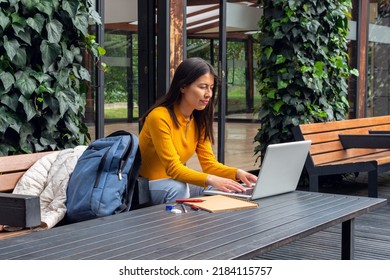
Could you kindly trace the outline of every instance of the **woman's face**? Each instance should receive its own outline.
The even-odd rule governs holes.
[[[182,113],[190,115],[193,110],[204,110],[211,100],[213,94],[214,80],[214,76],[210,72],[201,76],[191,84],[187,86],[181,88],[182,98],[180,106],[182,109]]]

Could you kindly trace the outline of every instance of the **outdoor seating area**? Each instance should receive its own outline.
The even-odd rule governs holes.
[[[226,255],[227,258],[277,259],[342,259],[342,227],[338,218],[337,222],[328,224],[325,228],[318,226],[319,232],[309,231],[305,233],[298,231],[296,237],[290,234],[284,237],[286,239],[271,246],[266,246],[262,249],[255,249],[251,252],[234,255]],[[357,259],[383,259],[390,258],[390,239],[388,238],[390,229],[390,218],[388,214],[390,210],[388,202],[381,200],[379,206],[368,208],[356,216],[351,216],[351,212],[344,218],[346,222],[352,217],[355,222],[355,251],[353,255]],[[331,185],[319,185],[319,192],[324,193],[365,198],[367,194],[367,177],[363,173],[353,181],[335,182]],[[241,129],[244,124],[227,123],[228,131],[232,132],[227,139],[227,145],[241,145],[246,151],[241,158],[235,152],[227,153],[227,160],[249,161],[253,163],[253,159],[248,160],[248,154],[253,154],[253,148],[248,145],[242,145],[247,140],[238,139],[234,135],[238,130],[238,125]],[[382,174],[378,179],[378,197],[388,199],[390,198],[390,190],[387,186],[390,182],[390,175]],[[153,220],[159,215],[165,215],[159,206],[149,210],[144,209],[139,212],[143,216]],[[14,160],[21,156],[17,156],[11,161],[0,160],[2,173],[7,165],[9,170],[18,168],[11,162],[18,162]],[[69,231],[74,232],[78,225],[71,225],[65,228],[60,226],[46,231],[54,231],[56,236],[63,229],[67,229],[61,235]],[[269,208],[272,202],[261,201],[258,215],[266,211],[276,211]],[[0,233],[8,234],[4,244],[11,244],[12,237],[21,233]],[[47,258],[60,258],[53,251]],[[247,125],[248,130],[256,129],[257,124]],[[202,219],[209,218],[210,214],[202,213]],[[309,187],[301,187],[299,191],[307,192]],[[35,159],[29,161],[21,160],[30,166]],[[324,206],[324,212],[330,214],[328,208]],[[329,204],[335,199],[328,197]],[[240,210],[235,216],[239,214],[246,214]],[[323,250],[317,250],[318,246],[322,246]],[[101,224],[97,221],[92,222],[88,223]],[[40,233],[40,235],[46,235],[51,233]],[[106,258],[102,255],[95,258]],[[319,215],[325,214],[314,214],[313,218]],[[165,218],[173,219],[172,215]],[[223,254],[218,258],[225,258]],[[196,215],[194,219],[200,219]],[[344,249],[347,253],[348,256],[348,249]],[[84,227],[82,222],[80,228]],[[185,258],[182,252],[181,257]]]
[[[237,276],[235,269],[261,267],[269,260],[390,260],[390,54],[390,1],[327,1],[188,0],[146,1],[136,0],[46,1],[0,1],[0,66],[0,206],[0,260],[117,260],[141,270],[153,271],[153,264],[165,271],[164,264],[156,260],[172,260],[175,268],[183,264],[176,260],[222,261],[223,273]],[[85,268],[77,269],[78,277],[113,278],[95,269]],[[284,142],[307,145],[300,158],[287,152],[299,150]],[[10,265],[4,269],[4,278],[11,278],[16,270]],[[267,152],[276,147],[289,147],[274,157]],[[280,267],[284,271],[304,278],[304,272]],[[224,260],[251,260],[250,264],[228,263]],[[269,158],[280,159],[267,173]],[[121,276],[122,269],[110,268],[110,273]],[[351,262],[341,262],[347,274]],[[147,275],[150,279],[174,274]],[[287,185],[291,188],[275,192],[278,187]],[[258,189],[268,191],[259,196]]]

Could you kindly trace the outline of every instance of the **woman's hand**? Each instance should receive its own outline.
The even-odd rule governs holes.
[[[228,192],[243,192],[245,189],[241,184],[234,180],[221,177],[213,175],[208,175],[206,180],[206,184],[211,186],[221,191]]]
[[[257,180],[257,176],[254,175],[241,169],[238,169],[236,173],[236,178],[241,181],[248,187],[253,187],[253,184],[255,184]]]

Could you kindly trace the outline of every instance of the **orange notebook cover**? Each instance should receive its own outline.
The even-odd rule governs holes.
[[[185,202],[185,204],[190,205],[195,205],[204,210],[211,212],[234,211],[238,210],[258,208],[260,206],[256,202],[248,200],[235,197],[228,196],[222,195],[213,195],[211,196],[206,196],[198,197],[204,201],[202,202]]]

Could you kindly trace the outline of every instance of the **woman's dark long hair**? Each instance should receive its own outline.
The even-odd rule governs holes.
[[[179,122],[174,112],[174,105],[180,103],[182,96],[180,89],[193,83],[200,77],[206,74],[212,74],[214,77],[214,86],[212,90],[213,93],[209,103],[204,110],[194,110],[193,115],[197,128],[198,140],[200,136],[203,128],[205,131],[205,140],[208,139],[214,144],[213,124],[214,108],[216,97],[216,90],[218,86],[218,77],[213,67],[206,61],[197,57],[193,57],[185,60],[177,67],[169,89],[166,95],[160,98],[140,119],[140,124],[143,125],[147,116],[154,108],[162,106],[167,108],[176,126],[179,126]]]

